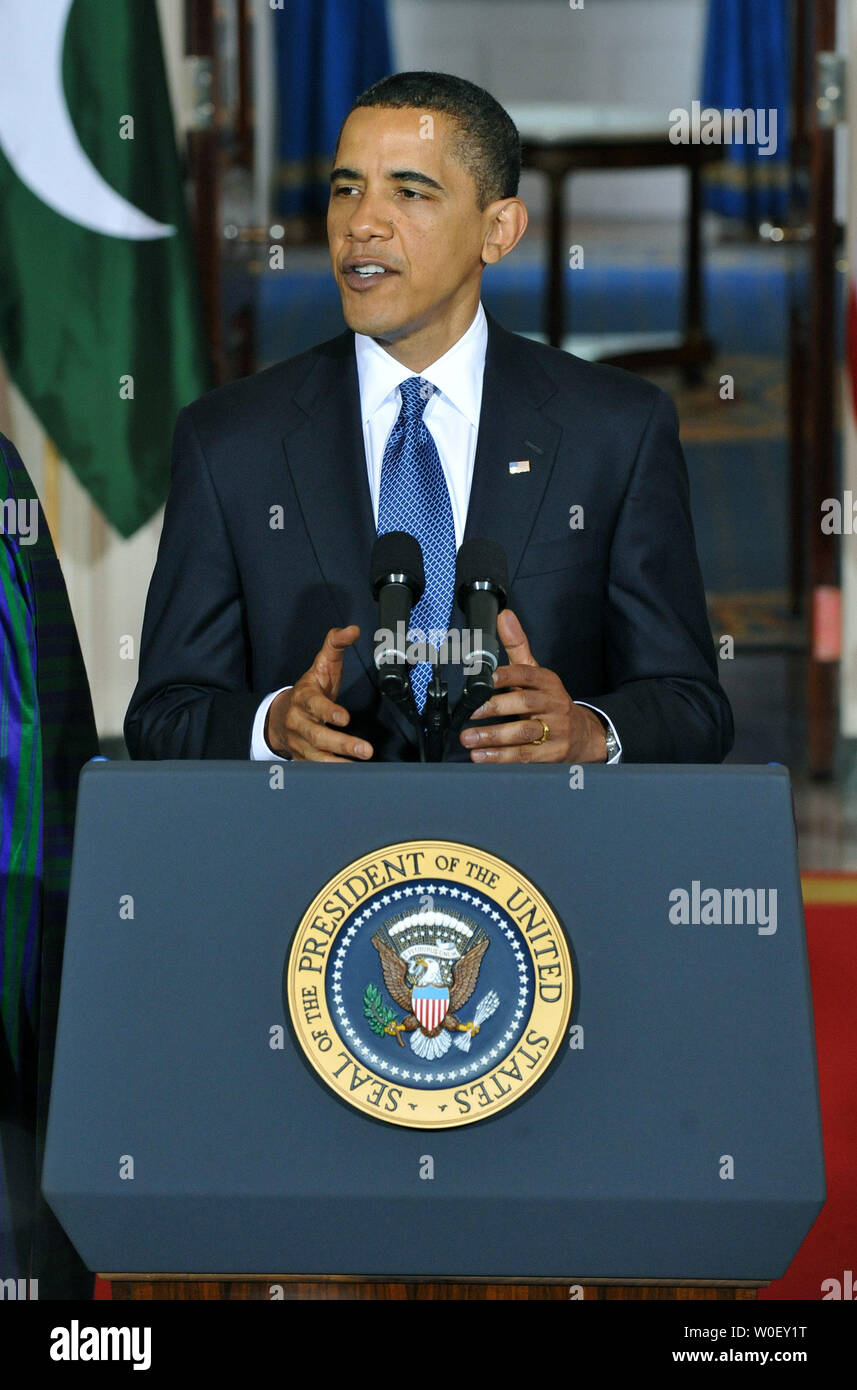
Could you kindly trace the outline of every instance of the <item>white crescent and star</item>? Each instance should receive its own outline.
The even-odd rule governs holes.
[[[62,79],[62,55],[65,32],[73,0],[0,0],[0,46],[4,75],[0,83],[0,148],[19,179],[44,203],[65,218],[95,232],[114,237],[135,240],[150,240],[173,235],[176,227],[154,220],[111,187],[90,161],[75,132],[67,106]]]

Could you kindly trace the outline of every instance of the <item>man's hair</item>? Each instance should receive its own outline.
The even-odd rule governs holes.
[[[478,205],[481,211],[493,200],[517,195],[521,164],[520,136],[507,111],[487,91],[464,79],[450,74],[418,71],[393,74],[372,85],[355,100],[351,110],[364,107],[417,108],[449,115],[459,129],[451,147],[453,156],[470,174],[475,182]]]

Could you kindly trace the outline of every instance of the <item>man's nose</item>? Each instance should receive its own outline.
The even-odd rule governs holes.
[[[389,217],[384,216],[385,209],[382,198],[372,191],[364,189],[351,210],[347,225],[347,232],[354,240],[365,241],[375,238],[388,239],[391,234],[392,226]]]

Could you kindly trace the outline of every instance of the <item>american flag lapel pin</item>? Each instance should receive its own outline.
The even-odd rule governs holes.
[[[515,461],[510,461],[508,465],[509,474],[521,474],[530,472],[530,459]]]

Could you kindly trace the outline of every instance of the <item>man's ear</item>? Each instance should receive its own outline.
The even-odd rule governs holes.
[[[486,227],[481,256],[483,264],[496,264],[515,247],[523,235],[528,223],[528,214],[524,203],[517,197],[496,200],[485,209],[483,215]]]

